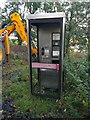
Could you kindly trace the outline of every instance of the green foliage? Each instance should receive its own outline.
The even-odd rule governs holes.
[[[63,3],[63,5],[62,6],[66,14],[66,21],[67,25],[66,23],[65,39],[66,43],[65,42],[66,48],[66,53],[69,53],[69,48],[72,46],[79,45],[79,49],[81,50],[86,49],[87,43],[87,33],[88,29],[87,28],[87,24],[86,26],[87,22],[86,12],[89,8],[89,6],[88,2],[66,2],[68,3]]]
[[[89,93],[88,94],[89,90],[89,85],[88,85],[90,78],[88,74],[88,63],[87,58],[83,57],[85,58],[80,59],[80,58],[76,60],[76,57],[72,58],[72,55],[71,58],[66,57],[65,60],[64,66],[65,72],[64,88],[64,93],[62,103],[63,104],[62,107],[64,107],[65,111],[67,111],[65,115],[70,114],[71,117],[81,117],[79,116],[83,117],[84,113],[83,112],[85,109],[87,112],[88,115],[88,101],[89,103],[88,99]]]
[[[66,16],[66,26],[65,33],[66,31],[65,38],[66,53],[70,54],[69,53],[69,48],[72,46],[79,45],[79,50],[87,49],[87,35],[88,31],[87,26],[87,21],[86,12],[89,8],[89,3],[87,2],[83,2],[77,1],[79,2],[74,2],[68,1],[70,2],[66,2],[58,3],[60,2],[55,2],[55,4],[52,2],[44,2],[44,11],[47,12],[54,12],[53,9],[53,7],[56,7],[58,12],[65,12]],[[9,21],[9,16],[10,12],[18,11],[19,13],[22,17],[23,20],[25,16],[25,15],[23,14],[27,12],[24,10],[28,10],[31,13],[35,13],[36,10],[41,7],[41,2],[11,2],[11,1],[6,3],[4,9],[1,9],[2,17],[2,25],[3,23],[3,22],[7,24],[10,20]],[[36,29],[34,32],[32,29],[31,33],[32,31],[32,36],[35,40],[36,37],[35,32],[36,34]],[[23,6],[23,13],[21,8],[21,6]]]
[[[30,94],[29,77],[29,68],[28,64],[26,64],[18,57],[17,57],[13,59],[13,55],[12,57],[12,61],[11,68],[9,66],[8,72],[4,73],[4,77],[6,73],[8,79],[3,81],[5,82],[3,83],[5,86],[3,89],[3,95],[6,96],[11,97],[14,101],[15,106],[16,114],[24,116],[25,115],[33,117],[31,118],[35,118],[39,117],[41,118],[45,117],[62,118],[82,118],[88,116],[88,111],[89,113],[88,106],[88,93],[89,87],[88,83],[90,78],[88,75],[88,62],[86,58],[86,57],[81,58],[81,60],[78,56],[77,59],[73,56],[65,57],[64,64],[64,72],[65,70],[63,89],[63,95],[61,99],[59,100],[44,98],[34,96]],[[36,71],[33,70],[33,81],[36,77]]]
[[[55,105],[55,100],[43,99],[39,97],[37,97],[30,95],[29,84],[29,73],[28,66],[26,65],[24,66],[20,64],[20,59],[17,58],[17,61],[15,58],[14,61],[15,62],[12,69],[8,72],[7,77],[9,73],[9,75],[11,74],[11,78],[10,75],[9,78],[10,79],[5,81],[4,80],[4,84],[8,84],[5,88],[3,88],[3,92],[4,96],[8,96],[9,98],[9,96],[13,99],[15,103],[16,109],[17,114],[21,115],[22,114],[26,114],[28,110],[29,113],[30,111],[31,117],[40,117],[44,115],[42,114],[47,114],[48,112],[50,113],[51,111],[53,116],[53,114],[56,106]],[[8,88],[9,82],[10,84],[10,85]],[[19,63],[20,65],[16,64]],[[8,81],[8,83],[6,82]]]

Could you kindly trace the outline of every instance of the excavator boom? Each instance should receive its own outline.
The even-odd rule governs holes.
[[[27,45],[28,43],[28,39],[27,34],[25,30],[25,26],[21,19],[19,14],[16,12],[10,15],[10,19],[14,25],[15,27],[15,29],[23,41],[26,41]]]
[[[19,14],[20,13],[15,12],[11,14],[10,15],[11,24],[4,27],[5,28],[0,29],[0,35],[2,38],[3,39],[0,38],[0,64],[3,58],[3,51],[1,50],[3,50],[2,46],[3,48],[2,43],[3,41],[4,44],[4,48],[5,46],[4,50],[7,57],[10,53],[10,50],[8,37],[15,29],[21,38],[23,42],[24,41],[26,44],[26,48],[28,45],[28,38],[25,27],[24,23],[23,23],[21,18]],[[30,47],[33,49],[31,49],[32,51],[31,50],[32,54],[36,54],[37,52],[37,48]],[[8,62],[8,59],[7,60]]]
[[[12,24],[8,26],[1,29],[0,30],[0,36],[1,34],[4,35],[7,30],[8,33],[8,37],[15,29],[15,28],[14,24]]]

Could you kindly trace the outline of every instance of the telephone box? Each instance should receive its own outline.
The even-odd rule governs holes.
[[[27,16],[28,20],[28,29],[29,47],[29,52],[30,78],[30,90],[32,95],[37,95],[51,97],[56,98],[60,98],[62,93],[63,74],[63,65],[64,47],[64,32],[65,18],[65,14],[62,12],[58,12],[54,13],[47,13],[29,14],[31,15]],[[32,40],[33,42],[32,35],[32,31],[37,33],[35,33],[37,40],[37,51],[36,60],[33,60],[33,56],[31,51],[32,45]]]

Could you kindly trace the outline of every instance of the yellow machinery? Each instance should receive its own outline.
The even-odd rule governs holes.
[[[10,15],[10,19],[12,23],[8,26],[4,27],[5,28],[0,29],[0,65],[4,60],[7,61],[8,61],[8,57],[10,53],[10,49],[8,37],[15,29],[19,35],[20,36],[22,40],[26,42],[26,47],[28,44],[28,39],[27,34],[25,30],[25,26],[21,19],[20,15],[16,12],[15,12]],[[32,54],[36,54],[37,53],[37,49],[32,47]]]

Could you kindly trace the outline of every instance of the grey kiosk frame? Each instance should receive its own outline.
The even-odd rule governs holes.
[[[58,12],[54,13],[45,13],[31,14],[27,16],[28,29],[29,47],[29,58],[30,76],[30,91],[32,95],[42,96],[51,97],[58,99],[61,98],[62,93],[63,75],[63,66],[64,48],[64,36],[65,18],[65,13],[63,12]],[[34,61],[32,60],[31,47],[31,28],[32,26],[36,26],[37,30],[37,51],[38,49],[37,57],[37,61],[32,62]],[[35,74],[36,78],[33,78],[33,74]]]

